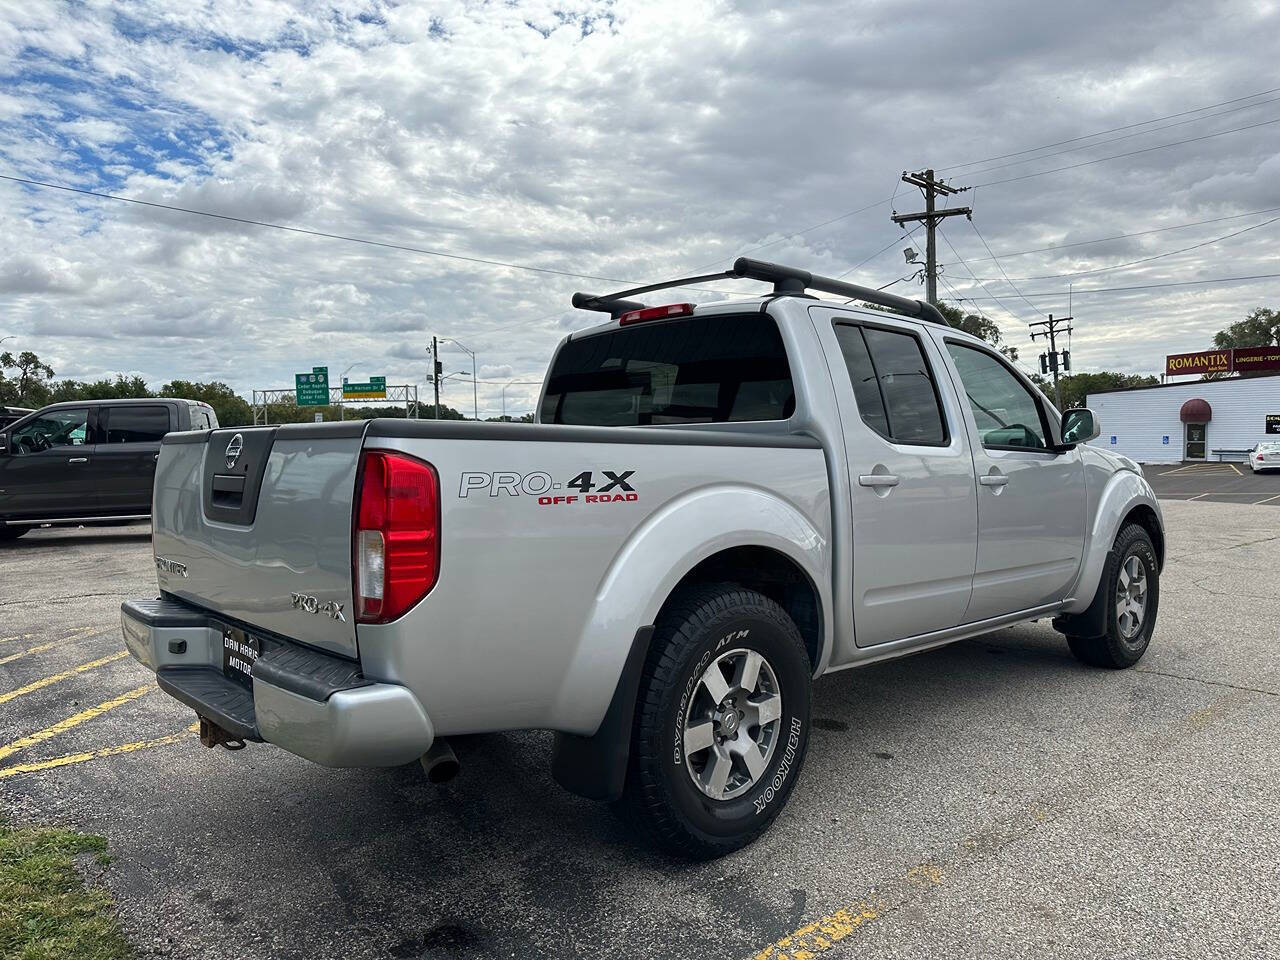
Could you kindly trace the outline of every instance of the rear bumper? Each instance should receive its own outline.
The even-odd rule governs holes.
[[[252,692],[222,675],[222,625],[202,611],[170,599],[129,601],[121,606],[123,638],[131,655],[156,673],[160,688],[239,738],[273,743],[299,756],[330,767],[370,767],[399,765],[415,760],[429,749],[435,737],[432,722],[414,694],[405,686],[370,681],[360,674],[358,664],[293,644],[284,644],[264,652],[252,669]]]

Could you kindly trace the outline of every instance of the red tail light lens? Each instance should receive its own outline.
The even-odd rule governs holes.
[[[428,463],[401,453],[371,450],[363,452],[353,545],[354,586],[357,621],[380,624],[397,619],[424,597],[433,587],[439,574],[439,530],[440,506],[438,477],[434,468]]]
[[[622,314],[619,318],[619,325],[625,325],[652,320],[689,315],[693,313],[696,304],[688,303],[679,303],[631,311]]]

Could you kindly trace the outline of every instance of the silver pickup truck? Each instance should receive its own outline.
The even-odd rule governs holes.
[[[553,777],[573,793],[621,804],[660,844],[689,857],[715,857],[752,841],[779,813],[799,777],[809,735],[811,681],[827,673],[932,648],[1022,621],[1049,617],[1084,663],[1125,668],[1143,656],[1155,624],[1165,546],[1160,506],[1137,464],[1087,444],[1099,431],[1090,410],[1057,411],[1024,375],[983,342],[949,327],[932,306],[776,265],[740,259],[728,276],[773,282],[773,292],[755,299],[651,307],[625,299],[667,284],[574,301],[610,313],[609,322],[567,337],[553,356],[535,425],[395,420],[184,432],[165,437],[155,478],[153,542],[160,597],[122,605],[124,641],[169,694],[195,709],[205,745],[265,741],[326,766],[386,766],[421,760],[434,781],[457,772],[448,736],[533,727],[554,731]],[[810,296],[810,288],[880,305],[876,311]]]

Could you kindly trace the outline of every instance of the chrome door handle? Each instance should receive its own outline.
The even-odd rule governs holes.
[[[73,464],[80,463],[88,463],[88,457],[72,457],[74,458],[69,458],[68,462]]]
[[[153,461],[158,461],[159,454],[157,453],[153,455]]]
[[[1008,476],[1001,474],[989,474],[978,477],[978,481],[981,485],[989,487],[1002,487],[1008,484],[1009,480]]]
[[[870,474],[866,475],[859,475],[858,480],[859,485],[866,487],[879,488],[884,488],[893,487],[899,484],[900,480],[899,476],[888,474]]]

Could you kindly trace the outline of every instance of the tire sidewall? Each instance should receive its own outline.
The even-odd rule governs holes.
[[[810,683],[809,662],[793,626],[792,635],[766,611],[738,610],[712,616],[699,628],[697,642],[691,644],[679,671],[679,682],[670,687],[662,701],[662,748],[660,755],[671,802],[689,828],[712,842],[729,840],[749,831],[763,830],[784,805],[798,777],[806,751],[809,731]],[[779,721],[778,742],[764,775],[750,790],[728,801],[716,801],[705,795],[693,781],[687,769],[681,736],[685,711],[704,671],[720,654],[736,649],[752,649],[767,660],[778,682],[783,711]]]

